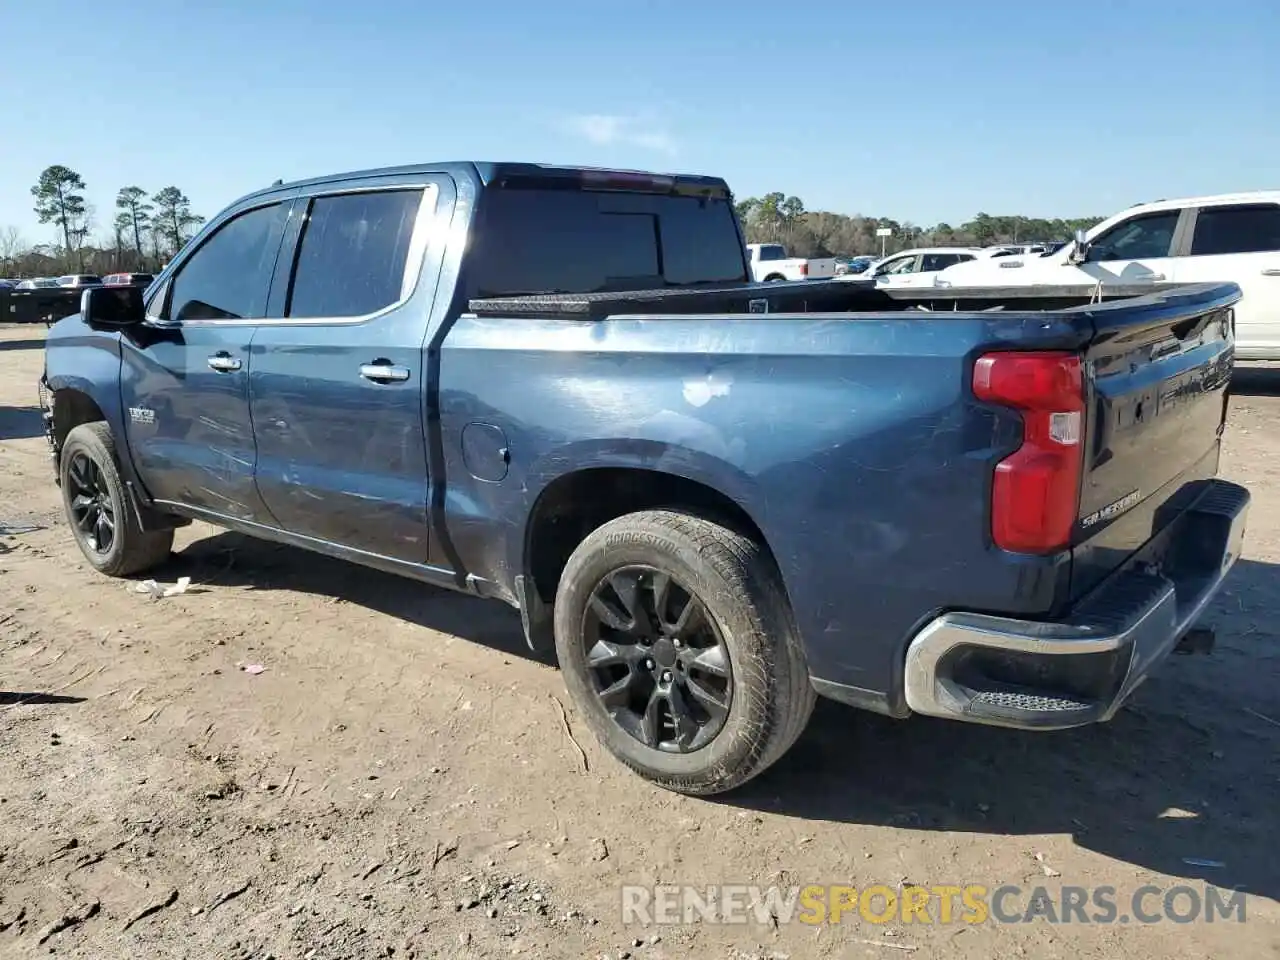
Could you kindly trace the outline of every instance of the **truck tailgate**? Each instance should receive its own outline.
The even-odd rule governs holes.
[[[1083,465],[1071,591],[1073,599],[1088,591],[1190,504],[1217,469],[1234,353],[1233,305],[1239,290],[1231,285],[1204,285],[1090,310],[1096,333],[1085,355],[1086,414]]]

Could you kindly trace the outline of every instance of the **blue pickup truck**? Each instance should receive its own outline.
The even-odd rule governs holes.
[[[736,787],[775,762],[803,731],[817,694],[898,718],[919,714],[1028,729],[1053,729],[1106,720],[1170,650],[1209,645],[1195,623],[1241,551],[1249,493],[1216,477],[1233,361],[1235,285],[1090,289],[878,291],[859,281],[752,284],[729,189],[721,179],[515,164],[451,163],[376,170],[277,185],[239,200],[209,222],[148,288],[95,289],[49,333],[40,393],[69,525],[88,563],[107,576],[132,576],[167,559],[176,527],[195,519],[513,605],[532,648],[555,653],[575,706],[610,753],[641,775],[671,790],[706,795]]]

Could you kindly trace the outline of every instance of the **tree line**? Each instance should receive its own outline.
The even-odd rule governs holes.
[[[16,227],[0,228],[0,276],[46,276],[72,272],[103,274],[121,271],[156,271],[183,245],[205,218],[191,211],[190,201],[177,186],[168,186],[151,194],[139,186],[124,186],[116,193],[114,216],[94,241],[89,238],[96,224],[95,211],[85,197],[86,184],[81,175],[64,165],[46,167],[31,190],[39,222],[56,228],[56,243],[29,245]],[[993,216],[982,212],[957,227],[943,221],[929,227],[890,218],[807,210],[799,197],[776,192],[739,201],[735,207],[749,242],[781,242],[794,257],[878,255],[882,244],[876,230],[887,227],[892,233],[884,242],[886,253],[924,245],[972,245],[1069,239],[1077,229],[1089,229],[1103,218],[1050,219],[1022,216]]]
[[[0,228],[0,276],[29,277],[70,273],[155,272],[182,247],[205,218],[193,212],[189,198],[176,186],[167,186],[152,194],[137,185],[119,188],[114,201],[114,215],[95,236],[94,231],[99,225],[93,205],[85,198],[86,182],[79,173],[63,165],[51,165],[42,172],[31,190],[38,222],[53,226],[56,239],[51,243],[30,244],[16,227]]]
[[[1089,229],[1104,218],[1050,219],[1022,216],[994,216],[980,212],[971,220],[957,226],[942,222],[929,227],[887,218],[807,210],[799,197],[774,191],[761,197],[748,197],[735,205],[748,242],[784,243],[792,256],[807,257],[850,256],[881,253],[881,238],[875,234],[879,228],[888,228],[892,234],[884,240],[886,253],[922,246],[984,246],[1003,243],[1063,240],[1070,239],[1077,229]]]

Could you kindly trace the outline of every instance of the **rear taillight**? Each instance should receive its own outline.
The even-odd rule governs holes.
[[[799,266],[799,275],[803,277],[807,276],[809,271],[809,264],[806,262],[802,262]]]
[[[973,391],[977,399],[1018,410],[1024,423],[1023,441],[1019,449],[996,465],[992,493],[992,536],[996,546],[1012,552],[1042,554],[1058,552],[1069,545],[1077,514],[1083,455],[1082,442],[1084,400],[1082,372],[1079,356],[1068,352],[1003,352],[984,355],[974,364]]]

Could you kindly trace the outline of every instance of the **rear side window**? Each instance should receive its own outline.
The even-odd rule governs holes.
[[[786,259],[786,249],[780,245],[762,245],[759,252],[759,260],[764,261],[770,261]]]
[[[222,224],[178,269],[171,284],[171,296],[165,318],[175,320],[260,318],[264,315],[275,262],[286,218],[286,208],[282,203],[246,211]]]
[[[1197,216],[1190,255],[1197,256],[1270,251],[1280,251],[1280,206],[1268,204],[1202,208]]]
[[[1135,217],[1118,224],[1098,237],[1090,246],[1088,257],[1089,261],[1131,260],[1169,257],[1173,237],[1181,211],[1173,210]]]
[[[746,281],[744,250],[729,200],[669,195],[523,187],[490,189],[483,194],[467,260],[467,288],[471,296],[494,297],[550,293],[584,293],[648,289],[706,283]]]
[[[371,314],[400,301],[410,246],[423,194],[422,189],[367,192],[315,198],[301,236],[294,273],[288,315],[294,317],[355,317]]]
[[[922,259],[922,272],[929,272],[940,271],[959,262],[961,258],[954,254],[925,254]]]

